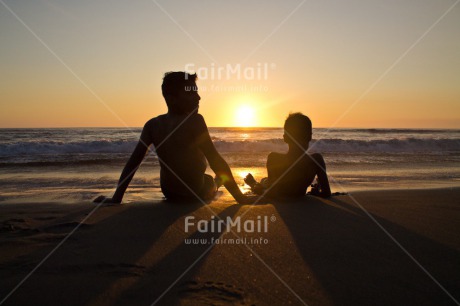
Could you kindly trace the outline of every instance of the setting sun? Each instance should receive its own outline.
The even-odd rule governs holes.
[[[241,127],[246,127],[255,126],[255,113],[253,108],[249,106],[245,105],[243,105],[238,108],[236,112],[235,119],[235,125]]]

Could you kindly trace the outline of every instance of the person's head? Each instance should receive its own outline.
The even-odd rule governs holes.
[[[295,113],[291,113],[287,118],[284,125],[284,133],[283,137],[285,142],[295,147],[299,145],[303,148],[307,148],[309,143],[312,138],[312,124],[310,119],[306,116],[299,112]]]
[[[162,86],[162,93],[168,107],[168,112],[178,114],[186,114],[194,111],[198,111],[198,109],[200,98],[196,84],[197,75],[184,72],[167,72],[164,76]]]

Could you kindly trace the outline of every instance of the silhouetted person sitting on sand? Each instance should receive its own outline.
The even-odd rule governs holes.
[[[205,173],[208,161],[219,182],[223,184],[236,200],[240,203],[249,203],[252,199],[242,194],[233,177],[229,166],[217,151],[213,144],[204,119],[198,112],[200,98],[196,84],[196,74],[192,75],[184,72],[171,72],[165,74],[162,86],[162,93],[168,107],[168,112],[150,120],[144,126],[139,141],[121,174],[117,188],[112,198],[100,196],[94,202],[121,203],[125,191],[152,143],[155,148],[160,162],[160,177],[161,189],[165,197],[172,200],[195,200],[199,198],[205,201],[211,200],[214,196],[217,189],[213,178]]]
[[[244,180],[251,188],[254,193],[271,197],[299,197],[305,195],[308,188],[312,183],[316,175],[318,183],[313,186],[310,194],[328,198],[331,194],[327,175],[325,162],[321,154],[317,153],[308,155],[307,150],[312,137],[312,125],[310,119],[306,116],[300,113],[294,113],[289,115],[284,124],[284,141],[288,144],[289,148],[287,154],[277,153],[273,152],[268,155],[267,162],[267,167],[268,177],[261,180],[261,183],[256,182],[253,176],[249,173]]]

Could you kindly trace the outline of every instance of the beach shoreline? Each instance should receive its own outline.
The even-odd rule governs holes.
[[[258,205],[237,205],[225,190],[217,200],[204,206],[200,203],[135,202],[124,205],[101,207],[88,203],[61,204],[57,203],[0,204],[1,227],[0,266],[2,271],[0,298],[4,298],[52,251],[51,256],[5,301],[4,305],[30,304],[65,305],[104,305],[151,304],[158,299],[157,305],[236,304],[245,305],[290,304],[297,305],[370,304],[379,305],[398,304],[449,305],[460,299],[460,281],[458,275],[460,264],[460,239],[457,234],[460,223],[460,188],[410,190],[365,190],[324,199],[309,196],[297,201],[272,201]],[[192,226],[186,231],[186,218],[192,216],[194,221],[204,220],[209,223],[214,214],[224,219],[269,220],[268,232],[237,232],[236,228],[226,234],[199,231]],[[195,244],[185,239],[206,239],[208,244]],[[222,239],[220,243],[211,247],[210,240]],[[242,237],[239,244],[227,242]],[[65,243],[53,250],[65,238]]]

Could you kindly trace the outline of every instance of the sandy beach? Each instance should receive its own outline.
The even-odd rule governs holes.
[[[0,214],[0,306],[246,305],[250,306],[323,305],[381,306],[460,305],[460,39],[460,0],[430,1],[84,1],[26,1],[0,0]],[[296,199],[264,199],[253,205],[238,205],[253,202],[250,192],[272,195],[303,195]],[[212,198],[216,187],[221,186],[210,203],[165,200],[192,197]]]
[[[449,189],[364,191],[323,199],[308,196],[298,201],[271,202],[253,206],[237,206],[226,191],[215,201],[206,206],[199,203],[136,202],[118,206],[98,207],[89,203],[67,204],[52,203],[0,204],[1,231],[0,236],[0,299],[7,298],[2,305],[302,305],[455,305],[460,299],[460,188]],[[264,221],[268,220],[267,231],[252,232],[234,227],[231,232],[199,232],[197,225],[198,220],[211,220],[214,213],[222,219]],[[196,244],[187,239],[206,239],[207,244]],[[219,238],[219,243],[209,244]]]

